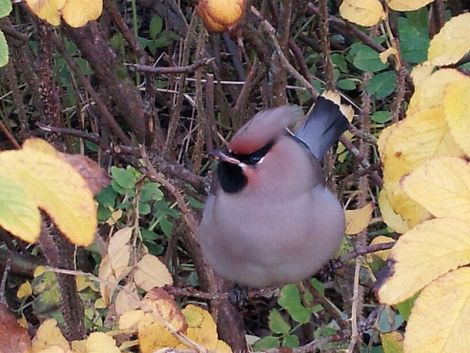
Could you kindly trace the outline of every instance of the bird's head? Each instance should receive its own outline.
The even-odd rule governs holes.
[[[257,114],[249,121],[239,129],[232,139],[226,152],[223,152],[218,150],[211,152],[212,156],[219,159],[218,170],[219,181],[223,190],[228,193],[236,193],[244,189],[247,184],[256,178],[263,163],[266,158],[274,159],[278,153],[276,146],[280,137],[286,133],[286,128],[305,116],[299,106],[283,106],[278,108],[268,109]]]

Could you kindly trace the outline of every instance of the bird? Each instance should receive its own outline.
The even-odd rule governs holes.
[[[225,151],[215,150],[210,153],[218,162],[213,185],[205,204],[198,232],[199,242],[204,259],[219,276],[240,286],[263,288],[298,282],[315,274],[337,251],[344,235],[345,221],[343,209],[337,198],[325,185],[321,162],[325,154],[336,142],[349,125],[347,118],[352,108],[345,109],[338,101],[338,96],[328,92],[318,97],[313,110],[305,117],[301,108],[294,105],[287,105],[265,110],[257,114],[236,132]],[[303,118],[304,122],[295,134],[286,129]]]

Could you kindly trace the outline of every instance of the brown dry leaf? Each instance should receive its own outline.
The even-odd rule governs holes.
[[[142,289],[148,292],[155,287],[161,287],[165,285],[172,285],[173,281],[172,277],[166,266],[155,256],[149,254],[145,254],[142,258],[137,265],[137,268],[134,274],[134,280],[137,286]]]
[[[86,156],[77,154],[68,154],[60,153],[61,157],[73,167],[83,178],[94,195],[96,195],[105,187],[110,184],[110,178],[104,168],[100,167],[97,163]]]
[[[131,282],[125,285],[123,290],[120,290],[115,300],[115,304],[116,315],[120,315],[131,310],[136,309],[140,307],[140,301],[138,300],[138,296],[137,289],[134,283]]]
[[[373,208],[370,202],[360,209],[352,210],[346,210],[345,213],[346,223],[346,227],[345,234],[352,235],[357,234],[366,229],[372,217]]]
[[[242,18],[244,14],[246,6],[246,0],[199,0],[196,10],[198,14],[202,19],[208,31],[213,32],[222,32],[235,26]]]
[[[32,342],[32,349],[31,353],[38,353],[47,348],[51,346],[58,346],[67,351],[71,350],[69,344],[57,326],[57,321],[53,319],[48,319],[41,324]]]
[[[111,238],[109,242],[108,249],[108,255],[112,270],[115,277],[119,280],[126,276],[130,270],[129,264],[131,255],[132,247],[129,243],[131,237],[133,232],[133,227],[126,227],[116,232]]]
[[[121,353],[121,351],[116,345],[115,339],[105,333],[99,332],[93,332],[86,341],[86,345],[87,353]]]
[[[28,353],[31,348],[31,340],[26,329],[21,326],[18,322],[15,316],[11,313],[9,309],[2,304],[0,304],[0,351],[3,353]]]
[[[105,306],[109,306],[114,290],[114,286],[111,284],[116,284],[119,282],[116,278],[113,272],[110,260],[108,255],[103,257],[99,267],[99,272],[98,276],[100,280],[100,292],[102,297],[104,301]]]
[[[168,331],[168,326],[176,332],[184,334],[187,329],[187,324],[184,317],[176,303],[165,291],[159,288],[155,288],[144,297],[142,307],[147,312],[144,317],[138,324],[138,336],[142,353],[148,353],[152,352],[158,348],[169,347],[176,347],[179,343],[179,341],[172,332]]]

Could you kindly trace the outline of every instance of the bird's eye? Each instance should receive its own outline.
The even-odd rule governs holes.
[[[259,155],[255,154],[255,155],[250,156],[249,160],[250,164],[254,164],[258,163],[261,159],[262,157]]]

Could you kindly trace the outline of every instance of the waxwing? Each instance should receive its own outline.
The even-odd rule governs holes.
[[[215,185],[206,202],[199,230],[199,240],[205,259],[221,277],[241,285],[259,288],[294,282],[307,278],[319,270],[335,253],[339,247],[344,234],[345,221],[343,210],[337,198],[326,187],[320,162],[325,153],[349,126],[342,107],[326,97],[320,96],[314,108],[298,131],[293,135],[286,129],[305,116],[298,106],[284,106],[263,111],[257,114],[234,135],[226,152],[213,151],[212,155],[219,159],[217,169]]]

